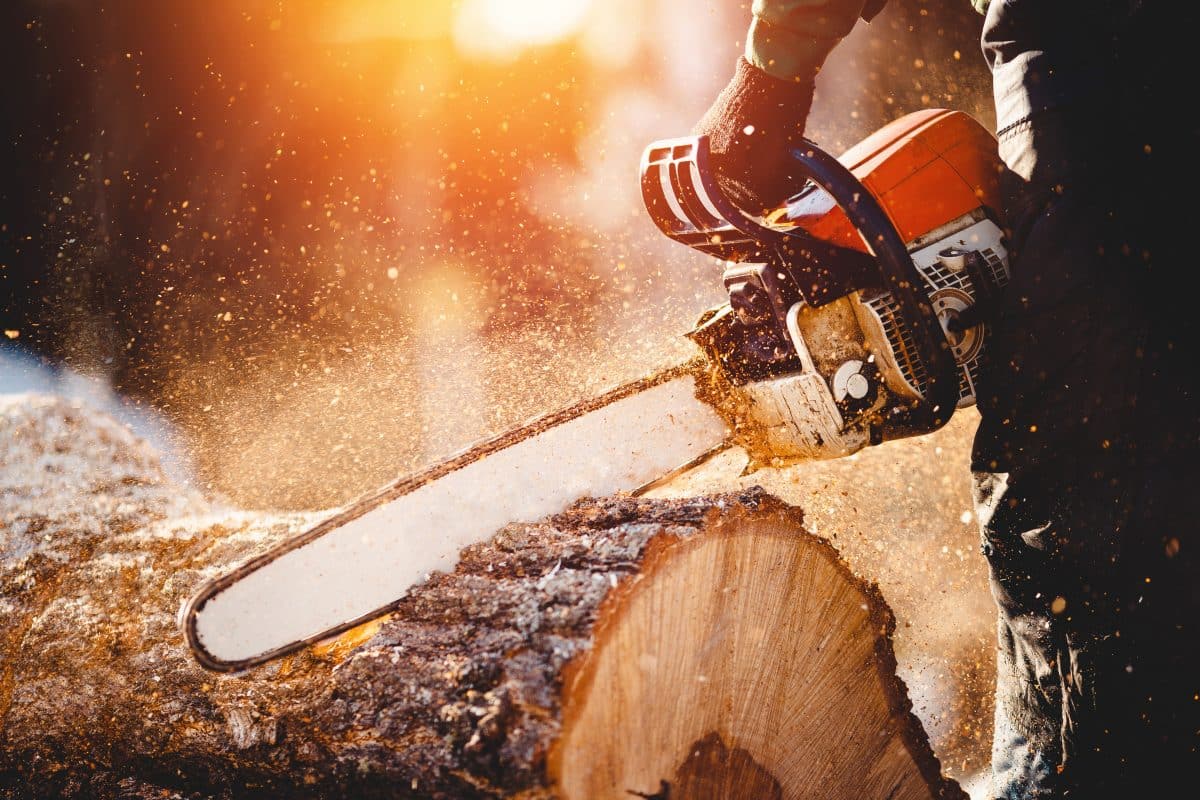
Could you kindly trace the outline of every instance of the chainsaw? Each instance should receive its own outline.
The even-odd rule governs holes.
[[[931,432],[946,424],[956,409],[973,405],[990,299],[1008,280],[1008,260],[998,216],[995,138],[982,124],[963,112],[933,108],[898,118],[836,158],[806,139],[788,154],[806,180],[783,206],[762,217],[746,214],[725,198],[714,175],[705,136],[656,141],[643,151],[640,185],[648,214],[664,235],[709,255],[721,265],[729,300],[704,312],[688,335],[698,351],[692,359],[537,419],[355,500],[311,528],[203,585],[181,609],[180,621],[195,658],[208,669],[235,672],[263,663],[385,614],[434,571],[452,569],[463,546],[485,540],[506,524],[556,514],[583,496],[647,492],[734,446],[747,451],[749,469],[846,456],[870,445]]]

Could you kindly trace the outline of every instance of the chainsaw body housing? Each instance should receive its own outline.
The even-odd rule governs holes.
[[[736,437],[758,464],[845,456],[882,441],[930,432],[946,422],[954,410],[974,403],[989,297],[1008,281],[1008,260],[998,213],[997,160],[994,136],[963,112],[933,109],[909,114],[884,127],[835,159],[810,142],[794,153],[811,178],[786,204],[764,218],[746,216],[722,196],[710,171],[703,136],[651,144],[643,160],[643,194],[653,219],[666,234],[722,261],[729,301],[705,313],[689,335],[713,365],[711,401],[733,426]]]

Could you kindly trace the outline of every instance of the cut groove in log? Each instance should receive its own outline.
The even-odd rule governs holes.
[[[854,577],[830,545],[801,531],[799,512],[765,501],[754,514],[736,506],[712,517],[703,534],[682,539],[663,534],[651,542],[637,577],[607,597],[599,612],[592,649],[574,664],[564,691],[563,731],[551,755],[551,773],[565,798],[670,797],[740,799],[809,797],[850,798],[925,798],[951,795],[917,721],[912,717],[890,648],[893,618],[875,589]]]

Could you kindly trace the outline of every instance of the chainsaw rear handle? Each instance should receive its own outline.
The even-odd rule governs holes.
[[[802,177],[828,193],[847,216],[874,255],[873,260],[859,252],[820,241],[806,230],[769,227],[737,208],[717,186],[711,167],[708,136],[691,136],[655,142],[645,149],[640,169],[643,200],[653,221],[666,236],[720,259],[735,261],[779,260],[803,273],[807,283],[804,292],[810,305],[819,305],[879,281],[894,296],[929,378],[925,397],[887,421],[893,429],[934,430],[947,423],[958,403],[958,369],[929,298],[920,290],[924,283],[901,238],[879,202],[847,167],[810,140],[788,152]],[[837,270],[818,264],[824,258],[840,264]]]
[[[897,421],[907,425],[910,421],[933,430],[942,427],[956,410],[959,394],[958,367],[928,294],[920,288],[925,284],[896,228],[876,198],[843,163],[807,139],[804,146],[790,150],[789,157],[800,166],[801,174],[828,193],[845,213],[875,256],[879,274],[898,305],[930,378],[925,398],[911,408],[909,421]],[[811,233],[784,232],[811,238]]]

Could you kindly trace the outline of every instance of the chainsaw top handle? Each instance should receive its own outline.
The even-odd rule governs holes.
[[[655,224],[669,237],[715,257],[733,261],[774,260],[804,276],[806,298],[814,307],[856,290],[880,285],[893,295],[929,377],[925,396],[904,413],[888,420],[888,427],[933,430],[948,422],[958,403],[958,368],[941,325],[923,288],[925,284],[896,228],[876,198],[844,164],[808,139],[788,153],[802,177],[824,190],[845,213],[875,258],[819,240],[802,228],[769,227],[736,207],[717,186],[711,166],[707,136],[690,136],[656,142],[645,149],[640,169],[644,202]],[[864,257],[870,274],[862,274]]]

